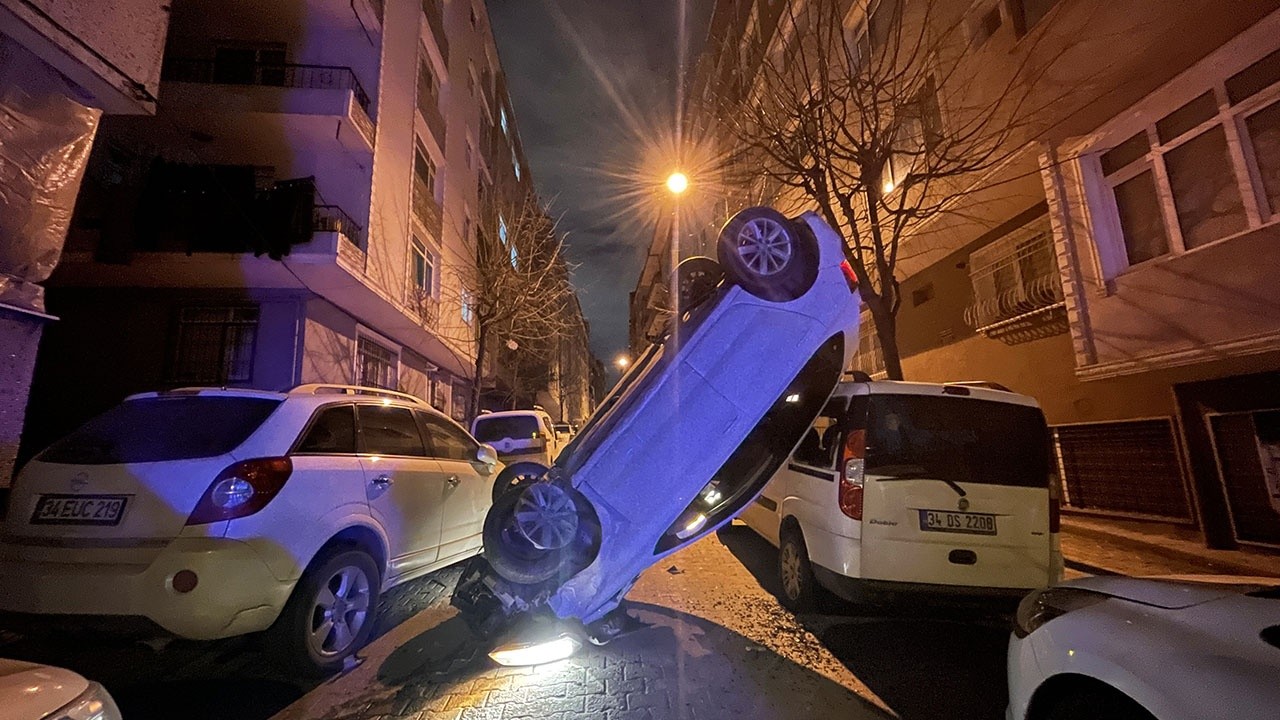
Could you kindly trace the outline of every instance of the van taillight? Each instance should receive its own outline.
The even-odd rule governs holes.
[[[865,430],[855,430],[847,433],[842,452],[838,496],[840,509],[849,518],[860,521],[863,515],[865,434]]]
[[[243,517],[256,513],[265,507],[281,489],[291,474],[292,468],[291,460],[287,457],[256,459],[235,463],[222,470],[202,496],[187,520],[187,525],[198,525]]]

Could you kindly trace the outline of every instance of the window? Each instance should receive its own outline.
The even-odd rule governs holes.
[[[521,166],[520,161],[513,147],[512,152],[512,160],[514,172],[516,178],[518,181],[521,177]]]
[[[871,51],[882,51],[889,43],[898,20],[900,19],[900,0],[881,0],[876,5],[875,9],[869,13],[868,22],[869,46]]]
[[[1230,76],[1209,82],[1210,86],[1176,106],[1142,114],[1157,118],[1151,124],[1099,153],[1096,166],[1115,209],[1112,237],[1125,258],[1111,272],[1171,254],[1187,252],[1277,219],[1277,199],[1280,195],[1280,50]],[[1231,151],[1237,139],[1245,152]]]
[[[435,190],[436,166],[420,140],[415,139],[414,170],[416,186],[415,191],[420,190],[434,202]]]
[[[479,19],[477,12],[474,5],[470,8],[470,22],[473,29],[478,29]]]
[[[532,415],[501,415],[499,416],[482,416],[474,422],[476,439],[483,443],[492,442],[508,439],[536,438],[541,428],[537,418]]]
[[[375,405],[358,405],[358,411],[360,427],[365,453],[375,455],[423,457],[427,456],[421,433],[409,408]]]
[[[472,240],[472,222],[469,210],[465,211],[462,235],[464,243],[471,244]]]
[[[852,360],[850,369],[859,370],[873,376],[886,371],[879,337],[869,312],[863,312],[859,327],[859,347]]]
[[[411,243],[412,267],[414,288],[420,297],[434,297],[436,293],[435,274],[435,261],[433,256],[416,236]]]
[[[461,318],[466,324],[471,325],[474,321],[474,302],[473,295],[468,291],[463,290],[460,305],[460,312]]]
[[[180,310],[172,364],[170,368],[169,379],[174,382],[218,385],[251,381],[259,311],[257,307],[189,307]]]
[[[498,222],[498,235],[500,240],[504,245],[507,243],[508,235],[508,231],[504,216],[499,213]]]
[[[828,402],[826,407],[817,418],[797,447],[792,457],[795,462],[818,468],[833,469],[837,456],[837,450],[842,443],[841,430],[843,424],[841,420],[846,410],[848,402],[845,398],[833,398]]]
[[[357,384],[364,386],[392,389],[396,386],[398,371],[398,354],[362,335],[357,338],[357,353],[356,364]]]
[[[416,99],[417,107],[424,117],[431,117],[433,112],[438,112],[437,84],[427,55],[424,50],[419,49],[418,56],[417,86]]]
[[[1010,0],[1010,9],[1019,38],[1024,35],[1045,17],[1058,0]]]
[[[851,30],[846,32],[845,42],[851,71],[855,72],[865,65],[870,56],[869,36],[867,31],[865,22],[861,22]]]
[[[917,307],[925,303],[934,298],[935,294],[933,283],[928,283],[922,287],[912,291],[912,303],[913,307]]]
[[[499,114],[500,125],[504,135],[509,135],[509,131],[507,115],[504,107],[500,107]]]
[[[296,449],[296,453],[329,455],[338,454],[356,454],[356,437],[353,405],[343,405],[321,409]]]
[[[266,398],[182,395],[145,398],[124,402],[91,420],[43,452],[40,457],[47,462],[73,464],[109,464],[155,462],[213,457],[231,452],[259,428],[280,404],[280,400]]]
[[[442,420],[435,416],[425,412],[417,412],[418,417],[426,432],[432,456],[444,459],[469,461],[474,459],[477,446],[464,432],[455,426]]]
[[[1002,18],[999,3],[996,3],[970,17],[969,25],[971,44],[975,47],[982,44],[994,34],[1002,26]]]

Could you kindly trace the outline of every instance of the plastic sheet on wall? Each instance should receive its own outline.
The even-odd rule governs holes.
[[[37,284],[48,278],[59,260],[101,111],[76,101],[80,89],[8,36],[0,34],[0,302],[43,312],[43,291]]]

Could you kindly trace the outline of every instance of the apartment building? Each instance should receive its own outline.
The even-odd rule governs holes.
[[[37,350],[44,328],[58,319],[46,308],[44,282],[60,258],[69,217],[102,114],[147,114],[155,111],[162,55],[168,24],[167,3],[161,0],[122,0],[113,4],[116,12],[107,16],[74,0],[0,0],[0,488],[8,487],[19,446]]]
[[[1202,1],[1109,3],[1091,0],[935,0],[938,20],[982,69],[969,88],[938,86],[941,122],[957,121],[947,99],[963,92],[981,94],[1010,76],[1011,67],[1052,61],[1037,96],[1055,98],[1051,111],[1015,138],[1007,160],[977,179],[955,207],[904,239],[897,337],[907,380],[991,380],[1038,398],[1050,420],[1067,506],[1078,511],[1175,521],[1199,528],[1209,546],[1255,545],[1280,548],[1280,315],[1270,275],[1280,264],[1280,153],[1280,13],[1275,2],[1235,2],[1230,10]],[[777,2],[720,1],[690,97],[711,86],[751,90],[753,69],[786,22]],[[843,42],[862,50],[868,28],[882,27],[910,2],[845,2]],[[866,314],[856,368],[878,375],[885,366]],[[782,194],[772,199],[798,208],[804,199]]]
[[[29,453],[132,391],[188,385],[222,385],[277,389],[308,382],[360,384],[399,389],[422,397],[458,420],[465,420],[474,383],[490,392],[502,368],[492,364],[476,379],[473,300],[461,280],[481,239],[503,236],[499,206],[533,192],[483,0],[281,0],[277,2],[175,0],[154,118],[112,118],[104,124],[72,222],[65,258],[50,282],[49,311],[62,317],[42,342],[23,449]]]

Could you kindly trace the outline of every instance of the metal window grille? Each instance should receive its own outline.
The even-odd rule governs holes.
[[[1051,229],[1046,218],[1041,218],[973,252],[970,259],[970,273],[974,302],[966,310],[965,315],[970,325],[981,332],[996,324],[1040,310],[1058,307],[1063,303],[1063,290],[1055,256]]]
[[[1173,423],[1167,418],[1057,426],[1052,429],[1064,490],[1064,505],[1076,509],[1150,517],[1189,522],[1192,516]]]
[[[169,374],[170,380],[177,383],[222,384],[251,381],[259,311],[257,307],[188,307],[180,310],[172,363]]]
[[[397,382],[398,357],[395,352],[361,335],[357,341],[357,381],[359,385],[395,390]]]

